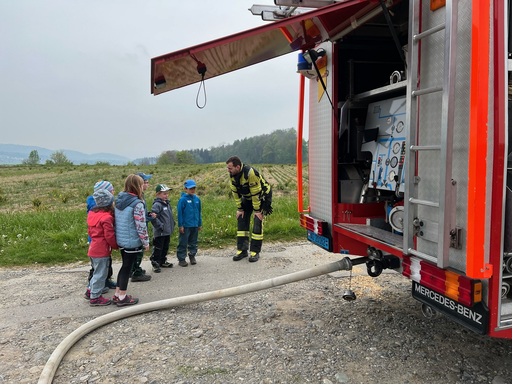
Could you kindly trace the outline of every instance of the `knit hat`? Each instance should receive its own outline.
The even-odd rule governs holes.
[[[107,207],[111,206],[114,200],[114,197],[108,190],[104,189],[98,189],[93,193],[93,197],[98,207]]]
[[[112,193],[114,189],[111,183],[107,181],[105,181],[101,180],[103,181],[98,181],[94,186],[94,191],[104,189],[104,190],[108,190],[111,194]]]
[[[196,184],[194,180],[187,180],[186,182],[185,180],[184,187],[188,189],[191,188],[196,187]]]
[[[164,192],[172,190],[173,189],[166,186],[168,185],[164,184],[159,184],[158,186],[157,184],[156,190],[157,194],[159,192]]]

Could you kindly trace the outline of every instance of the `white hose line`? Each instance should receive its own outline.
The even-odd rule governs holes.
[[[196,303],[249,293],[299,281],[329,273],[341,270],[352,270],[352,265],[349,258],[347,257],[339,261],[282,276],[262,281],[225,289],[169,299],[162,300],[138,305],[107,314],[101,316],[79,327],[65,338],[56,348],[48,360],[39,378],[38,384],[48,384],[52,383],[55,373],[62,359],[72,346],[85,335],[102,326],[121,319],[142,313],[179,306]]]

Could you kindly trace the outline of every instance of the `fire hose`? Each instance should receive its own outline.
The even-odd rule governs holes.
[[[506,298],[509,293],[511,288],[509,283],[505,282],[502,283],[501,292],[501,296],[502,298]]]
[[[103,315],[84,324],[67,336],[57,347],[51,355],[46,364],[39,378],[38,384],[47,384],[52,383],[54,376],[61,361],[65,355],[73,345],[85,335],[102,326],[124,318],[147,312],[213,300],[254,292],[271,288],[342,270],[351,271],[353,265],[361,264],[367,261],[366,256],[351,260],[348,256],[341,260],[320,266],[297,272],[257,282],[235,287],[191,295],[157,301],[139,305]]]

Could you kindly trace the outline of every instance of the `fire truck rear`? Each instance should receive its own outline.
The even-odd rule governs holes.
[[[368,274],[377,278],[384,268],[394,268],[412,281],[412,296],[421,302],[424,314],[430,317],[439,312],[481,334],[512,338],[512,302],[510,294],[512,279],[512,247],[510,221],[512,179],[507,180],[508,140],[508,49],[506,45],[508,28],[501,16],[506,14],[502,2],[467,2],[447,1],[445,5],[428,2],[411,1],[400,3],[389,9],[380,7],[378,16],[351,31],[341,32],[335,44],[328,41],[313,50],[327,58],[325,88],[316,85],[318,75],[311,80],[309,103],[309,212],[302,214],[301,223],[308,231],[308,239],[331,251],[368,256],[367,266]],[[323,93],[330,93],[332,105]],[[351,23],[358,25],[362,15]]]
[[[508,160],[510,151],[508,78],[510,70],[508,38],[510,29],[507,19],[509,2],[490,0],[460,2],[456,0],[405,1],[383,0],[275,0],[276,7],[254,6],[252,11],[273,22],[264,26],[152,59],[151,90],[155,95],[288,53],[297,52],[301,83],[298,133],[298,196],[301,221],[309,240],[331,252],[365,256],[368,274],[377,278],[384,269],[393,269],[411,280],[413,297],[421,302],[424,314],[430,317],[442,313],[478,333],[512,339],[512,177],[509,173]],[[301,151],[304,105],[309,105],[309,196],[307,209],[303,204]],[[304,92],[306,80],[309,84],[309,96]]]

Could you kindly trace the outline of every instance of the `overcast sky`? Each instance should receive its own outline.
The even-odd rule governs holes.
[[[41,146],[52,150],[67,149],[89,153],[109,152],[125,156],[131,159],[147,156],[158,156],[162,151],[210,147],[284,128],[297,127],[299,76],[296,72],[297,57],[295,53],[206,81],[207,105],[202,111],[195,106],[199,83],[154,97],[150,92],[150,58],[268,23],[247,11],[255,2],[248,0],[33,0],[0,0],[0,95],[1,143]],[[273,0],[256,0],[256,4],[273,4]]]

